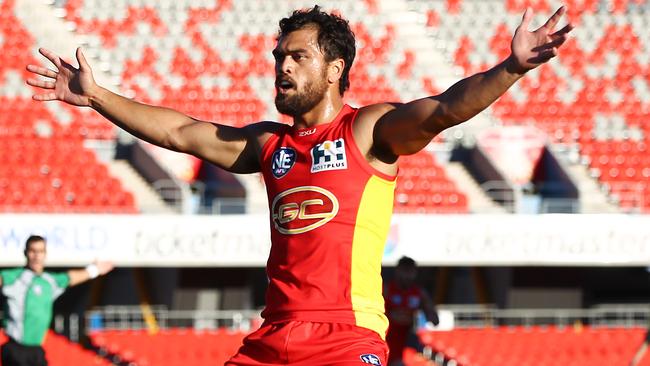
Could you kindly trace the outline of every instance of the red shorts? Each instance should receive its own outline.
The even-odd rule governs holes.
[[[235,355],[224,366],[306,365],[332,365],[341,366],[386,365],[388,350],[386,343],[373,331],[353,325],[337,323],[317,323],[298,321],[291,321],[283,323],[266,324],[243,340],[243,345]]]

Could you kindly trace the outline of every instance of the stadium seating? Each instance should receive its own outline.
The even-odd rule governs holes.
[[[59,104],[58,108],[51,108],[42,103],[33,102],[24,81],[29,76],[25,69],[27,63],[38,63],[31,51],[36,48],[36,42],[13,12],[14,1],[0,2],[0,39],[4,40],[2,53],[0,59],[0,212],[108,212],[131,213],[136,211],[132,195],[123,189],[120,182],[108,174],[106,165],[98,160],[93,152],[83,146],[83,139],[114,139],[114,131],[111,124],[93,112]]]
[[[405,366],[436,366],[436,363],[428,359],[414,349],[409,347],[405,347],[403,354],[403,362]]]
[[[566,328],[532,326],[534,327],[509,327],[456,329],[451,331],[425,332],[420,334],[421,341],[435,352],[440,352],[448,359],[453,359],[461,366],[471,366],[548,365],[588,365],[593,366],[628,365],[645,335],[645,329],[639,328],[570,327]]]
[[[579,26],[562,49],[558,59],[527,76],[491,107],[491,113],[505,124],[531,124],[546,132],[552,142],[579,146],[581,154],[603,186],[625,211],[650,211],[650,175],[647,145],[650,140],[650,124],[645,119],[650,109],[648,88],[650,80],[647,64],[648,46],[648,30],[650,4],[645,1],[632,1],[622,0],[603,2],[593,0],[581,1],[514,0],[448,1],[407,0],[412,8],[427,14],[427,25],[439,41],[444,40],[452,49],[454,63],[463,69],[466,75],[484,70],[507,56],[512,35],[526,6],[530,6],[537,14],[538,20],[554,11],[561,4],[567,5],[571,21]]]
[[[402,157],[400,161],[400,169],[398,177],[398,184],[395,194],[395,211],[402,213],[467,213],[468,207],[466,196],[457,190],[454,183],[446,176],[444,168],[436,162],[432,154],[425,151],[410,156]]]
[[[65,366],[69,365],[100,366],[109,366],[113,364],[93,352],[82,348],[80,345],[70,341],[66,338],[53,332],[48,332],[43,347],[45,351],[49,366]],[[4,333],[0,333],[0,344],[6,343],[7,338]]]
[[[139,100],[173,107],[196,117],[233,125],[241,125],[267,118],[287,122],[287,117],[278,115],[273,108],[273,62],[269,51],[274,45],[278,19],[294,8],[312,4],[299,1],[280,3],[220,0],[208,6],[185,1],[169,2],[69,0],[63,3],[67,20],[75,25],[77,33],[85,35],[103,67],[120,81],[123,93]],[[491,114],[504,124],[531,124],[546,132],[553,142],[578,147],[593,174],[623,209],[634,212],[650,210],[650,192],[647,144],[650,134],[650,125],[644,119],[649,109],[649,96],[646,42],[649,4],[644,1],[615,0],[607,4],[593,0],[565,1],[572,22],[580,25],[564,47],[560,58],[536,71],[520,82],[491,108]],[[397,28],[373,1],[356,2],[334,1],[327,6],[335,8],[349,18],[358,39],[359,49],[351,75],[352,85],[345,98],[348,102],[359,105],[388,100],[399,100],[438,91],[433,80],[415,65],[416,53],[399,42]],[[406,4],[426,16],[428,26],[438,40],[450,45],[454,64],[469,74],[485,69],[508,55],[509,41],[525,7],[530,6],[538,13],[549,14],[560,2],[553,0],[491,0],[473,1],[451,0],[406,0]],[[22,94],[4,92],[0,105],[11,110],[1,112],[0,133],[9,136],[49,136],[58,140],[64,137],[113,138],[114,129],[93,112],[62,106],[54,113],[51,108],[37,107]],[[23,62],[34,59],[28,50],[35,47],[35,41],[12,13],[13,0],[2,3],[3,24],[13,24],[0,29],[7,51],[1,56],[0,83],[11,84],[25,75]],[[395,203],[402,212],[468,212],[464,194],[453,187],[446,187],[449,193],[433,191],[411,197],[407,167],[399,184],[401,201]],[[89,204],[93,211],[106,205]],[[71,208],[64,205],[59,207],[63,212]]]
[[[245,334],[222,329],[210,331],[195,331],[188,329],[164,329],[155,334],[149,334],[143,330],[111,330],[97,331],[90,334],[91,342],[103,352],[112,355],[118,355],[121,360],[140,366],[157,365],[180,366],[221,365],[236,353],[241,344]]]
[[[314,5],[307,2],[277,2],[270,6],[265,2],[220,0],[212,7],[202,6],[183,1],[174,4],[163,2],[145,6],[139,1],[104,2],[72,0],[65,2],[66,19],[74,23],[77,32],[98,38],[100,58],[112,66],[109,71],[120,78],[123,91],[142,101],[171,107],[198,118],[239,126],[270,117],[288,123],[287,117],[278,115],[273,106],[273,91],[274,75],[271,51],[274,46],[278,20],[297,7]],[[355,2],[335,1],[327,4],[348,17],[360,45],[351,74],[351,88],[346,94],[346,100],[354,105],[363,105],[384,101],[400,101],[402,94],[423,96],[433,86],[430,78],[422,83],[405,83],[414,73],[414,52],[397,43],[395,25],[366,15],[378,11],[375,1]],[[424,169],[440,178],[425,183],[425,178],[409,175],[416,170],[409,167],[411,158],[407,158],[399,182],[399,196],[396,204],[398,212],[440,213],[461,213],[469,211],[466,198],[444,175],[442,166],[422,154],[415,158]],[[410,186],[415,182],[415,190]]]

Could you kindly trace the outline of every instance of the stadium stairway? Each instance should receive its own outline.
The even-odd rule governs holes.
[[[277,30],[277,21],[294,9],[314,5],[308,1],[276,2],[261,2],[249,0],[233,1],[221,0],[212,5],[192,4],[186,1],[153,3],[148,5],[136,1],[102,2],[91,0],[70,0],[55,7],[86,41],[90,52],[99,58],[101,68],[120,81],[122,93],[148,103],[160,104],[178,109],[195,117],[233,125],[240,125],[267,118],[287,122],[287,118],[278,115],[273,106],[273,83],[271,50]],[[454,78],[450,64],[428,45],[424,27],[413,22],[414,17],[422,17],[408,11],[404,2],[369,1],[364,2],[332,1],[327,3],[328,8],[337,9],[349,19],[360,45],[351,77],[354,81],[345,99],[354,105],[362,105],[388,100],[411,99],[431,94],[438,90],[438,84],[451,83]],[[419,203],[426,212],[467,212],[467,206],[459,207],[458,199],[463,194],[452,189],[443,195],[420,191]],[[250,201],[257,206],[266,201],[259,198]]]
[[[486,193],[477,183],[467,170],[462,163],[456,162],[450,162],[445,165],[450,180],[454,182],[460,191],[464,192],[467,196],[468,206],[470,212],[481,213],[506,213],[506,209],[491,199]]]
[[[463,77],[463,69],[451,63],[447,49],[453,48],[446,40],[434,34],[431,29],[426,26],[428,20],[426,12],[414,12],[408,1],[400,0],[377,0],[377,6],[381,14],[390,15],[390,21],[395,24],[396,31],[401,41],[406,43],[408,48],[412,50],[416,60],[409,76],[414,81],[420,81],[424,87],[425,94],[406,94],[399,90],[403,100],[410,100],[420,98],[426,95],[434,95],[448,88]],[[454,127],[443,132],[442,136],[436,140],[449,140],[452,144],[463,138],[472,141],[472,136],[493,124],[493,118],[488,109],[473,118],[471,122]]]
[[[139,208],[141,213],[157,213],[161,214],[168,213],[173,213],[173,211],[162,199],[135,169],[125,160],[110,160],[106,162],[108,169],[112,176],[117,177],[122,183],[125,189],[129,191],[133,194],[135,205]]]
[[[582,164],[572,164],[567,166],[566,171],[578,188],[580,193],[579,202],[581,208],[581,212],[586,213],[619,213],[621,209],[611,202],[611,199],[603,190],[589,173],[589,169]]]
[[[533,71],[523,80],[515,85],[489,109],[502,125],[533,125],[546,132],[553,143],[578,149],[585,165],[589,167],[594,178],[624,212],[643,212],[650,209],[650,186],[646,183],[650,178],[649,157],[647,149],[650,127],[646,120],[650,97],[647,61],[650,56],[648,29],[650,4],[646,1],[546,1],[490,0],[474,1],[452,0],[447,1],[407,0],[410,9],[427,14],[427,26],[435,37],[431,44],[447,43],[448,58],[467,75],[483,70],[506,56],[509,51],[509,41],[525,7],[529,6],[535,11],[537,23],[562,4],[568,5],[568,18],[578,26],[572,33],[559,58]]]
[[[61,9],[50,6],[48,1],[30,0],[16,0],[14,8],[16,17],[21,20],[22,25],[33,35],[36,40],[46,40],[46,42],[38,43],[34,44],[34,48],[30,50],[37,59],[41,60],[42,56],[37,51],[38,47],[44,46],[65,58],[68,61],[73,61],[76,47],[86,44],[88,41],[85,37],[74,32],[74,28],[72,24],[64,19],[64,13]],[[103,86],[113,91],[117,91],[118,82],[115,78],[111,78],[102,68],[96,67],[93,71],[93,75],[96,81]],[[84,48],[85,55],[90,59],[97,57],[90,49]],[[25,96],[31,96],[31,90],[25,87],[26,92]],[[49,108],[57,103],[45,103]]]
[[[28,76],[25,67],[25,63],[37,63],[42,57],[35,52],[40,44],[36,39],[49,39],[48,45],[69,49],[73,55],[76,39],[68,31],[65,23],[55,16],[53,9],[38,1],[6,1],[0,4],[2,21],[0,35],[5,49],[0,70],[0,142],[2,146],[0,158],[0,210],[8,212],[108,212],[131,213],[135,211],[130,193],[122,188],[120,182],[108,174],[106,167],[84,143],[88,139],[109,140],[114,137],[112,125],[101,118],[97,118],[92,111],[72,108],[56,103],[37,103],[30,100],[33,90],[25,84],[24,79]],[[41,19],[49,19],[46,23]]]
[[[269,209],[268,206],[268,200],[264,183],[261,174],[233,174],[246,190],[246,212],[250,214],[268,214]]]

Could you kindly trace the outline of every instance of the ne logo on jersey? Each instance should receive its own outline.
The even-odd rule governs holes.
[[[292,148],[282,147],[274,151],[272,158],[272,163],[271,167],[273,176],[279,179],[286,175],[293,166],[296,160],[296,152]]]
[[[314,146],[311,150],[312,162],[311,169],[311,173],[315,173],[323,171],[332,170],[347,169],[347,162],[344,141],[342,137],[333,141],[325,141]]]
[[[277,195],[274,199],[271,206],[273,223],[276,230],[285,235],[301,234],[315,229],[324,225],[331,220],[337,215],[339,208],[339,204],[337,198],[329,191],[323,188],[315,186],[301,186],[286,190]]]

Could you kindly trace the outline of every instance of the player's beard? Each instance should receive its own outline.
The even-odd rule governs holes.
[[[313,109],[325,96],[327,89],[327,84],[325,80],[325,74],[323,77],[318,79],[312,80],[306,83],[302,91],[298,90],[292,94],[285,94],[277,93],[275,99],[275,106],[280,113],[294,117],[302,115]]]

